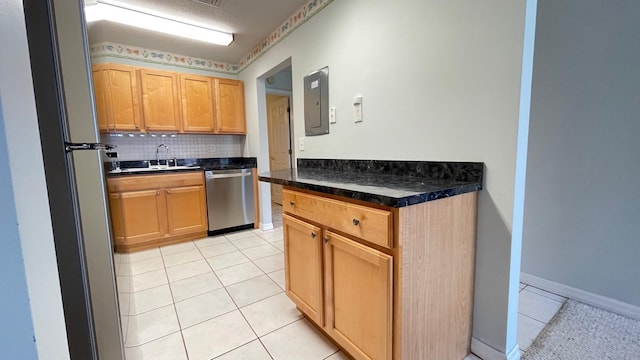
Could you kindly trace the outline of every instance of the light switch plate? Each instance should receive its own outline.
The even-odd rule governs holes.
[[[354,108],[354,122],[358,123],[363,121],[362,108],[362,96],[356,96],[354,99],[354,104],[353,102]]]
[[[329,110],[329,123],[331,124],[335,124],[336,122],[336,107],[330,107]]]
[[[304,151],[304,138],[300,138],[299,141],[299,151]]]

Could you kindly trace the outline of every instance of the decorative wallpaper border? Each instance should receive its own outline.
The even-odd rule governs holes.
[[[224,63],[202,58],[199,58],[151,49],[109,42],[101,42],[96,44],[90,45],[89,49],[92,60],[104,57],[115,57],[166,65],[170,65],[193,69],[212,71],[229,74],[236,74],[239,72],[238,65]]]
[[[110,42],[102,42],[91,45],[89,49],[92,59],[98,59],[104,57],[114,57],[187,68],[230,74],[238,74],[268,50],[279,42],[333,1],[334,0],[310,0],[293,14],[249,53],[242,58],[238,64],[229,64],[208,59],[192,57],[168,52],[116,43]]]
[[[308,20],[334,0],[310,0],[302,7],[295,12],[275,30],[248,54],[243,57],[238,64],[239,68],[239,71],[241,71],[288,35]]]

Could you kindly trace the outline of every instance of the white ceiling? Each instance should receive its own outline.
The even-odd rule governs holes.
[[[121,4],[134,8],[146,9],[148,13],[162,14],[166,17],[188,20],[209,27],[234,34],[234,40],[228,47],[199,42],[124,25],[102,21],[89,24],[88,28],[89,44],[107,41],[170,52],[233,64],[237,63],[292,14],[309,0],[222,0],[219,8],[203,4],[195,0],[111,0],[105,2]],[[95,3],[95,0],[85,0],[86,3]]]

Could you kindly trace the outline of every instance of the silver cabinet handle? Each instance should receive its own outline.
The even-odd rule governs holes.
[[[294,201],[290,201],[290,205],[293,206],[295,205],[295,202]]]
[[[314,238],[318,235],[314,232],[312,232],[311,235],[312,238]]]
[[[353,223],[353,225],[358,226],[360,224],[360,220],[354,218],[352,221]]]
[[[326,235],[323,240],[324,240],[324,243],[328,243],[329,239],[328,235],[327,237]]]

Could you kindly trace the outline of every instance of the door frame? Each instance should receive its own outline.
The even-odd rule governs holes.
[[[80,219],[78,197],[72,155],[65,151],[65,139],[69,138],[65,96],[63,90],[54,12],[52,0],[23,0],[35,99],[49,202],[58,270],[69,352],[72,358],[85,359],[97,359],[97,345],[84,245]]]
[[[259,152],[257,156],[258,168],[262,171],[270,171],[268,144],[268,135],[267,112],[266,96],[269,89],[266,86],[266,79],[284,69],[289,68],[293,69],[291,58],[290,56],[261,75],[256,77],[256,96],[258,115],[258,131],[257,138],[259,145]],[[263,230],[269,230],[273,229],[270,183],[259,182],[258,187],[259,187],[260,227]],[[290,102],[290,127],[291,137],[294,138],[295,134],[295,128],[292,120],[295,116],[295,111],[292,100]],[[296,157],[295,147],[292,147],[292,165],[294,165]],[[294,140],[291,145],[295,144]]]
[[[266,95],[277,95],[284,96],[288,97],[288,114],[287,112],[288,120],[287,118],[288,125],[289,137],[289,141],[290,155],[289,153],[290,165],[293,167],[295,163],[294,160],[294,143],[293,134],[294,136],[293,127],[293,120],[292,91],[283,90],[266,88]]]
[[[275,89],[271,89],[267,88],[265,97],[265,101],[267,106],[267,118],[266,127],[268,134],[271,130],[269,124],[269,102],[267,99],[269,95],[275,95],[285,97],[287,98],[287,128],[288,132],[289,160],[289,167],[294,167],[293,146],[292,115],[291,117],[292,109],[292,92],[290,91]],[[269,167],[271,171],[271,145],[269,142],[269,136],[267,136],[267,144],[269,163]],[[273,193],[273,188],[274,184],[271,184],[271,196]],[[273,195],[271,197],[271,203],[274,203]]]

